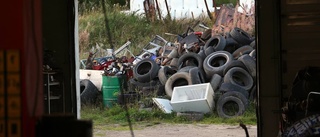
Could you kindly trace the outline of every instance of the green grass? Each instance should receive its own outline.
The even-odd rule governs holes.
[[[159,35],[169,41],[174,42],[175,38],[176,37],[165,35],[167,32],[175,34],[181,34],[186,31],[187,27],[192,25],[198,20],[205,23],[209,26],[212,26],[213,22],[207,18],[188,19],[174,20],[168,20],[167,18],[162,21],[158,20],[151,22],[146,19],[144,15],[139,16],[133,13],[126,14],[120,11],[123,10],[123,7],[117,6],[112,6],[114,7],[107,6],[107,16],[109,23],[110,32],[111,32],[112,43],[116,49],[122,45],[128,40],[132,42],[130,50],[135,54],[139,53],[142,48],[156,36],[154,35]],[[102,49],[111,48],[111,44],[109,43],[105,27],[105,23],[103,13],[100,9],[97,9],[82,13],[79,17],[80,58],[86,58],[87,56],[85,53],[89,52],[91,48],[96,46],[96,44],[102,45]],[[195,30],[201,30],[198,26]]]
[[[135,128],[139,129],[139,127],[143,128],[143,127],[155,125],[160,123],[183,124],[191,124],[195,123],[206,124],[220,124],[237,125],[241,122],[247,125],[256,125],[257,120],[256,118],[255,109],[253,105],[251,105],[242,116],[231,118],[223,118],[219,117],[217,113],[215,112],[211,114],[205,114],[203,119],[199,121],[194,121],[182,116],[177,116],[175,112],[168,114],[163,113],[162,111],[155,107],[150,111],[143,110],[139,110],[138,106],[136,105],[131,106],[128,110],[130,118],[131,123],[133,124]],[[111,108],[105,109],[100,106],[96,107],[90,106],[83,106],[81,112],[81,118],[83,119],[92,120],[94,124],[95,128],[99,129],[118,130],[128,130],[128,125],[129,127],[126,110],[122,106],[116,105]]]
[[[146,45],[155,35],[159,35],[169,41],[173,42],[176,37],[164,35],[167,32],[175,34],[180,34],[186,31],[187,27],[193,25],[198,20],[207,24],[209,27],[213,25],[213,21],[207,18],[172,20],[165,19],[161,21],[157,20],[153,22],[148,21],[144,16],[137,16],[135,13],[127,14],[122,13],[121,10],[126,9],[126,7],[116,6],[107,6],[107,15],[111,32],[112,43],[116,49],[122,45],[128,40],[132,42],[130,50],[135,54],[139,53],[142,47]],[[88,53],[92,47],[95,47],[97,43],[105,49],[111,47],[106,33],[104,18],[101,8],[99,6],[99,1],[84,0],[84,4],[79,5],[80,9],[79,22],[80,56],[81,59],[86,58]],[[241,122],[248,125],[256,125],[256,121],[255,109],[253,105],[241,116],[227,119],[221,118],[215,113],[209,115],[205,115],[201,121],[191,121],[184,117],[177,117],[176,113],[166,114],[156,108],[154,108],[151,112],[147,111],[139,111],[138,105],[129,106],[130,121],[136,125],[149,126],[161,123],[191,123],[216,124],[224,124],[237,125]],[[83,106],[81,112],[82,119],[88,119],[92,120],[96,129],[103,129],[124,130],[128,129],[128,123],[125,109],[120,106],[115,106],[110,109],[104,109],[100,106]],[[236,4],[237,0],[219,0],[215,2],[218,6],[223,3],[231,3]],[[252,26],[250,23],[245,22],[247,18],[242,18],[238,21],[244,20],[242,24]],[[229,26],[232,27],[242,23],[239,23]],[[200,28],[195,28],[196,30]]]

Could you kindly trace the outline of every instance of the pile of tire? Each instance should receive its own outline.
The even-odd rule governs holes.
[[[178,50],[173,49],[169,55],[171,61],[166,65],[160,65],[151,59],[144,59],[136,64],[133,70],[133,77],[130,81],[131,88],[135,88],[144,93],[148,93],[156,91],[158,96],[164,94],[171,97],[174,87],[205,83],[210,83],[215,93],[215,108],[220,117],[228,118],[241,115],[245,112],[249,104],[249,100],[254,100],[256,91],[256,85],[255,81],[256,77],[256,49],[254,37],[252,37],[246,32],[239,28],[233,28],[230,33],[224,36],[220,35],[215,35],[208,39],[198,52],[185,52],[182,54],[177,53]],[[230,109],[237,110],[230,112]]]

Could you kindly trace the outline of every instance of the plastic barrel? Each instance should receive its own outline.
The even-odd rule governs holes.
[[[126,85],[126,76],[124,75],[120,75],[122,76],[103,76],[102,93],[103,91],[103,103],[104,107],[110,108],[116,103],[117,103],[118,94],[121,94],[121,91],[124,90],[124,89]]]

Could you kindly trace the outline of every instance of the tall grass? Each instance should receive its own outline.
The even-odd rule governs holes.
[[[107,11],[107,17],[109,21],[109,25],[111,33],[112,43],[115,47],[114,48],[116,49],[122,45],[128,40],[130,39],[132,43],[131,48],[132,52],[136,54],[140,51],[142,47],[146,45],[155,35],[159,35],[169,41],[174,41],[175,37],[165,35],[166,32],[178,34],[185,32],[188,26],[192,26],[196,21],[194,20],[199,20],[205,23],[210,26],[214,23],[209,19],[205,18],[189,19],[173,20],[169,20],[165,19],[161,21],[157,20],[153,22],[149,22],[144,15],[138,15],[135,13],[125,13],[121,11],[125,8],[118,5],[110,6],[107,3],[106,7]],[[94,9],[80,15],[79,18],[80,55],[81,58],[86,58],[86,54],[91,48],[96,46],[98,44],[103,46],[101,47],[106,49],[111,47],[109,42],[107,38],[103,13],[101,9]]]

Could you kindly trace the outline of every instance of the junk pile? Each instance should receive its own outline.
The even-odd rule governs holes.
[[[228,118],[241,115],[244,113],[249,104],[249,100],[254,100],[256,92],[256,48],[255,39],[242,29],[235,27],[226,35],[221,35],[217,34],[211,36],[211,29],[208,29],[202,33],[188,30],[186,33],[177,36],[177,42],[168,44],[164,39],[162,42],[166,43],[163,47],[155,46],[152,53],[147,50],[140,54],[140,59],[134,61],[133,78],[129,80],[129,88],[137,90],[141,94],[156,94],[159,96],[166,96],[171,99],[171,105],[174,93],[179,91],[173,91],[178,87],[185,87],[185,90],[179,90],[182,92],[195,85],[209,83],[214,93],[210,106],[211,111],[216,110],[220,117]],[[203,89],[195,89],[186,94],[186,101],[188,97],[196,95],[187,95],[188,94],[193,94],[197,92],[204,92],[200,95],[204,97],[211,92],[205,92],[208,88]],[[174,110],[179,112],[181,108]],[[195,111],[191,109],[183,111]],[[234,112],[234,107],[237,108]],[[235,104],[230,106],[231,103]]]

